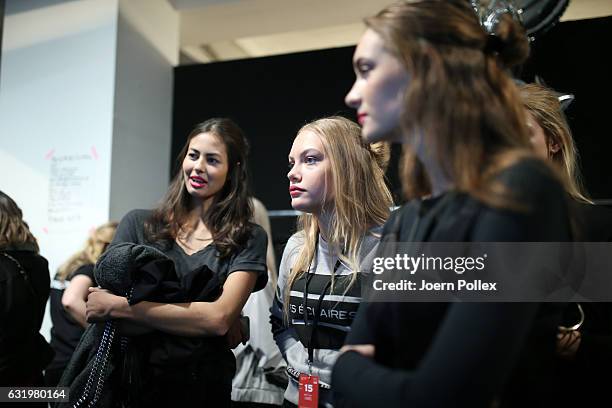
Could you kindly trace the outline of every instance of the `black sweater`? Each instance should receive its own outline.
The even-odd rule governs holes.
[[[517,401],[525,403],[528,395],[536,394],[531,401],[537,405],[545,387],[546,370],[552,366],[557,326],[560,319],[561,306],[527,303],[371,303],[360,308],[347,344],[373,344],[376,348],[375,359],[366,358],[355,352],[344,353],[336,362],[332,379],[338,406],[373,407],[424,407],[489,407],[494,399],[511,406]],[[415,241],[525,242],[568,241],[571,237],[564,191],[540,162],[529,160],[515,165],[502,174],[501,181],[529,209],[523,212],[491,208],[464,194],[452,193],[434,217],[431,208],[441,201],[442,197],[406,205],[392,215],[382,236],[395,233],[398,241],[406,241],[418,213],[422,216],[415,235]],[[512,395],[516,387],[521,394]]]

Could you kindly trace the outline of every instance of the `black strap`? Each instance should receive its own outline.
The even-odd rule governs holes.
[[[24,280],[25,283],[32,295],[36,296],[36,292],[30,280],[30,278],[28,274],[24,268],[22,266],[19,261],[10,255],[4,252],[0,252],[0,254],[4,256],[11,261],[16,265],[20,275],[21,275]]]
[[[310,340],[308,346],[308,365],[310,367],[314,359],[314,349],[313,344],[315,337],[316,330],[318,326],[320,312],[323,299],[331,285],[334,274],[335,275],[341,264],[340,259],[338,259],[333,269],[333,273],[330,277],[330,281],[324,287],[319,297],[316,308],[313,311],[314,314],[312,324]],[[308,327],[308,313],[307,309],[308,287],[311,279],[316,273],[316,263],[315,265],[315,269],[311,274],[308,270],[303,295],[303,315],[305,327]]]

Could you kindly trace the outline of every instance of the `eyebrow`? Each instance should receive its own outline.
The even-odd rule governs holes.
[[[207,156],[213,156],[222,157],[222,155],[218,152],[208,152],[204,154]],[[199,154],[201,154],[201,152],[197,149],[192,147],[188,149]]]
[[[300,157],[304,157],[310,154],[318,154],[323,155],[323,152],[322,152],[315,148],[307,148],[299,154]],[[288,160],[293,160],[292,156],[290,154],[288,157]]]

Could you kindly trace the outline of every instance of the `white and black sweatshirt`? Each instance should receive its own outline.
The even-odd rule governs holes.
[[[361,301],[361,274],[369,272],[379,241],[382,227],[376,227],[370,230],[363,240],[360,253],[360,269],[356,282],[346,291],[346,287],[351,282],[352,270],[339,260],[337,251],[333,250],[323,238],[319,237],[317,252],[308,274],[304,274],[296,281],[291,289],[289,304],[289,325],[284,317],[283,308],[286,287],[290,272],[304,243],[304,232],[298,232],[289,239],[284,251],[280,267],[276,294],[271,310],[271,318],[274,338],[287,363],[289,382],[285,395],[286,401],[298,404],[298,384],[299,374],[309,374],[308,357],[308,347],[311,342],[314,350],[311,368],[311,374],[319,376],[319,406],[331,406],[331,396],[330,389],[332,368],[338,355],[339,348],[343,345]],[[308,293],[306,305],[308,325],[304,325],[304,296],[306,284]],[[320,310],[314,337],[312,335],[312,326],[315,310]],[[331,279],[332,273],[334,278],[332,291]]]

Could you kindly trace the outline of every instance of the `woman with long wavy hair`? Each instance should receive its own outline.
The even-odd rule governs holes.
[[[361,140],[359,127],[353,121],[340,117],[330,117],[317,120],[302,127],[294,140],[289,156],[289,191],[292,207],[302,212],[298,224],[298,232],[289,239],[281,260],[276,297],[272,309],[272,320],[274,337],[287,363],[289,382],[285,395],[284,407],[305,403],[297,397],[301,376],[318,376],[320,405],[331,402],[330,384],[332,367],[358,308],[361,298],[361,272],[367,268],[378,245],[382,225],[389,215],[392,198],[385,182],[384,174],[389,157],[389,146],[383,143],[369,144]]]
[[[366,20],[366,28],[353,57],[356,80],[345,101],[354,108],[363,127],[362,135],[367,141],[388,140],[403,143],[424,169],[429,185],[403,189],[430,194],[425,199],[418,196],[395,212],[384,226],[383,242],[498,242],[569,241],[570,231],[563,189],[551,169],[531,152],[520,96],[506,69],[525,61],[529,48],[524,29],[512,16],[513,8],[505,2],[474,1],[477,11],[465,0],[414,0],[394,3]],[[533,303],[398,303],[380,302],[362,307],[333,370],[333,385],[337,401],[357,407],[449,406],[484,407],[495,405],[542,405],[547,397],[546,387],[555,351],[556,330],[561,309]],[[401,179],[404,184],[417,180],[409,167]]]
[[[193,355],[181,349],[176,351],[181,359],[168,358],[161,373],[148,383],[146,392],[136,397],[141,404],[224,407],[230,405],[231,383],[235,368],[235,360],[231,350],[242,339],[239,320],[241,310],[252,291],[262,289],[267,283],[266,253],[267,236],[262,228],[250,222],[252,214],[247,173],[248,144],[241,129],[230,119],[214,118],[197,125],[187,137],[187,141],[179,155],[180,167],[160,205],[154,210],[134,210],[127,214],[120,223],[111,247],[126,242],[153,246],[172,260],[178,277],[184,276],[196,270],[212,271],[213,276],[219,282],[221,294],[212,302],[197,301],[178,303],[160,303],[144,301],[131,305],[125,297],[117,296],[100,289],[91,288],[87,304],[87,319],[91,322],[117,319],[127,327],[141,327],[174,336],[210,339],[205,350],[195,350]]]

